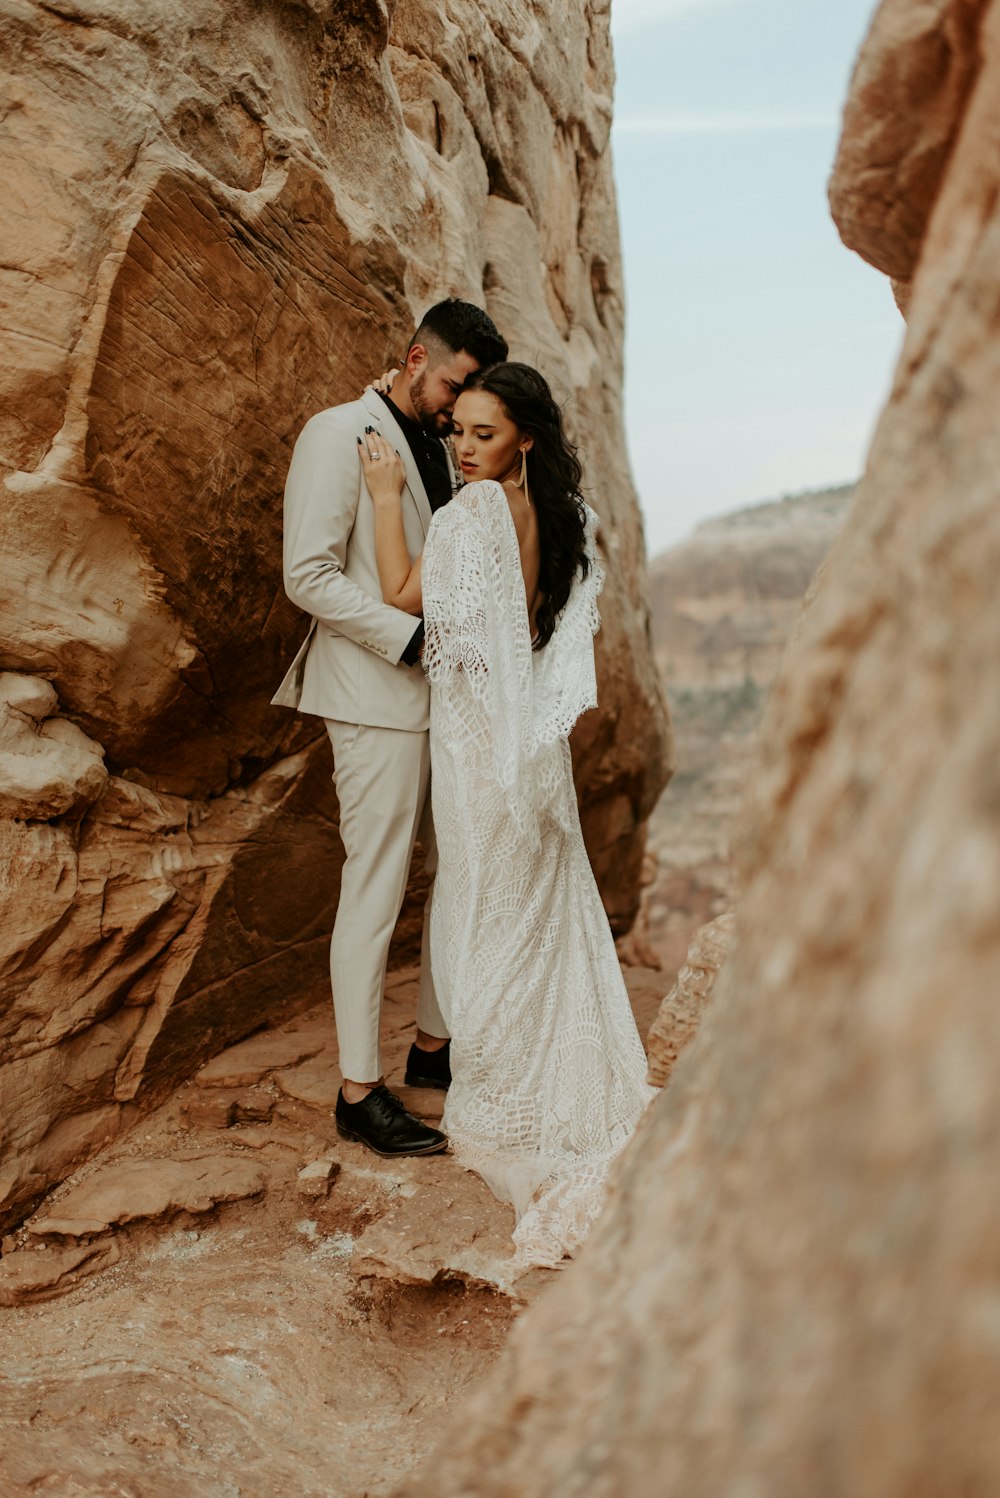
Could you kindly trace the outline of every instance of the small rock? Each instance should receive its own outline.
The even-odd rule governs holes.
[[[339,1163],[328,1157],[310,1162],[299,1171],[297,1178],[297,1189],[301,1196],[311,1198],[325,1198],[340,1169]]]
[[[18,1250],[4,1255],[0,1261],[0,1306],[9,1307],[51,1299],[68,1292],[83,1278],[106,1269],[118,1261],[121,1251],[114,1238],[104,1238],[86,1244],[52,1248],[45,1252],[34,1250]]]
[[[223,1095],[217,1095],[194,1092],[182,1104],[182,1116],[186,1125],[191,1128],[226,1129],[236,1120],[236,1103],[233,1098]]]
[[[260,1123],[270,1121],[276,1101],[265,1091],[244,1090],[234,1099],[234,1120],[238,1123]]]

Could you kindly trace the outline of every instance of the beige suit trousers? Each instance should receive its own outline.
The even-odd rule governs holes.
[[[382,1076],[379,1030],[385,975],[391,938],[405,894],[414,844],[419,834],[432,875],[436,864],[429,796],[430,774],[429,734],[326,720],[334,756],[334,779],[340,810],[340,831],[346,854],[331,947],[331,978],[342,1076],[355,1082],[372,1082]],[[417,1026],[427,1033],[444,1038],[448,1033],[437,1002],[430,961],[428,896],[424,919]]]

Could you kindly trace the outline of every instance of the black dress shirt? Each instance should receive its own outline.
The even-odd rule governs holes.
[[[380,396],[404,434],[426,491],[432,512],[437,510],[452,499],[452,486],[451,473],[442,441],[428,434],[418,422],[404,413],[386,396]],[[421,620],[401,657],[402,664],[416,665],[424,638],[424,626]]]
[[[451,474],[442,442],[439,438],[429,435],[418,422],[404,413],[387,396],[381,395],[382,399],[405,436],[426,491],[432,513],[452,499]]]

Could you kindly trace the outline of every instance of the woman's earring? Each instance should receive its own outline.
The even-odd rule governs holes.
[[[523,488],[527,494],[527,449],[521,449],[521,466],[518,487]]]

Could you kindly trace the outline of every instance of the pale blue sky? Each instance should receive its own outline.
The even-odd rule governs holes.
[[[829,215],[825,193],[851,68],[874,8],[873,0],[611,0],[618,75],[614,145],[626,271],[626,419],[632,463],[643,506],[651,554],[684,536],[701,518],[783,493],[841,482],[858,477],[904,332],[887,279],[842,246]]]

